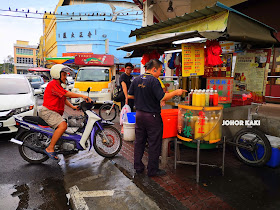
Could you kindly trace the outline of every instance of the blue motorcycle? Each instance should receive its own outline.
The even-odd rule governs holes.
[[[111,158],[118,154],[122,146],[122,138],[119,131],[114,127],[112,122],[103,120],[92,110],[93,103],[86,103],[84,100],[79,107],[85,115],[74,118],[68,118],[69,122],[74,120],[78,126],[74,132],[65,132],[58,141],[55,147],[55,152],[58,154],[68,155],[78,153],[78,151],[87,149],[90,151],[93,146],[98,154],[104,157]],[[27,116],[23,117],[14,115],[16,123],[19,128],[15,138],[12,138],[10,141],[19,145],[19,151],[22,158],[30,163],[37,164],[44,162],[49,158],[44,152],[44,149],[47,148],[50,142],[54,131],[42,118],[35,116]]]

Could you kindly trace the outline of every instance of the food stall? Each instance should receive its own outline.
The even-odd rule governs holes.
[[[198,119],[199,113],[208,118],[207,126],[215,121],[218,127],[212,130],[218,129],[221,130],[221,121],[223,118],[223,111],[231,108],[235,106],[244,106],[249,104],[253,101],[261,103],[264,99],[267,76],[269,71],[271,58],[271,48],[278,43],[277,39],[272,35],[276,30],[235,10],[218,2],[213,6],[191,13],[149,26],[144,27],[135,30],[131,32],[130,36],[136,36],[137,41],[123,46],[117,49],[128,51],[133,51],[131,57],[138,57],[150,53],[164,55],[166,81],[170,81],[170,76],[178,76],[179,87],[189,91],[194,90],[193,95],[197,94],[203,97],[212,91],[218,95],[216,106],[212,107],[202,104],[198,105],[193,103],[188,96],[180,99],[172,104],[174,109],[178,107],[178,130],[175,143],[175,148],[177,148],[177,142],[181,142],[185,144],[192,143],[196,144],[197,150],[197,182],[199,179],[199,151],[202,144],[213,145],[221,140],[225,133],[219,132],[219,138],[209,139],[211,131],[206,135],[199,136],[195,135],[196,128],[194,119]],[[219,120],[215,119],[210,123],[209,117],[214,110]],[[185,118],[190,113],[196,114],[191,118]],[[233,117],[228,112],[226,117]]]

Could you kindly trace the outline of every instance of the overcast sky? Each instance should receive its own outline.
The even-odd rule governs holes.
[[[4,15],[17,16],[21,16],[25,17],[25,13],[17,12],[2,11],[5,10],[9,10],[9,6],[11,9],[11,11],[19,10],[17,11],[28,10],[35,13],[36,11],[41,12],[47,11],[48,12],[53,12],[59,0],[0,0],[0,36],[0,63],[10,55],[14,58],[13,45],[18,40],[29,41],[29,45],[38,45],[40,36],[43,34],[43,28],[42,19],[20,18],[16,17],[2,16]],[[42,15],[36,15],[28,14],[27,17],[31,16],[39,18],[42,18]]]

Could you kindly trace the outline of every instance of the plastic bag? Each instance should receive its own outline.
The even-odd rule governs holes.
[[[127,122],[127,113],[130,113],[131,111],[131,109],[129,105],[125,104],[122,109],[120,115],[120,125],[123,125],[123,122]]]

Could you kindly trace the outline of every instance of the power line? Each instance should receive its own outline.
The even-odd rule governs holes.
[[[8,12],[12,12],[28,14],[48,15],[65,16],[67,17],[70,16],[74,17],[77,16],[112,16],[116,14],[118,14],[118,16],[139,15],[143,15],[143,13],[140,13],[136,12],[135,14],[127,12],[122,12],[118,13],[118,12],[111,14],[113,13],[99,12],[90,12],[82,14],[81,12],[76,12],[78,13],[77,15],[73,12],[66,12],[66,14],[63,14],[63,12],[59,13],[46,12],[46,10],[44,13],[38,12],[32,12],[28,9],[27,11],[22,10],[22,11],[16,9],[15,11],[14,11],[9,8],[9,10],[0,9],[0,11]]]
[[[60,21],[67,21],[65,22],[72,21],[70,22],[75,21],[110,21],[110,22],[113,20],[104,18],[102,19],[90,19],[84,20],[86,19],[81,19],[81,18],[77,20],[78,19],[64,19],[58,18],[55,20]],[[18,16],[8,15],[0,14],[0,16],[9,17],[21,18],[25,19],[29,18],[27,19],[52,19],[54,18],[49,18],[45,17],[41,18],[37,17],[30,17],[26,15],[25,17],[23,16]],[[141,21],[138,19],[119,19],[121,20],[116,20],[116,22],[123,21]],[[129,25],[133,25],[140,26],[136,24],[127,23],[125,23]]]

